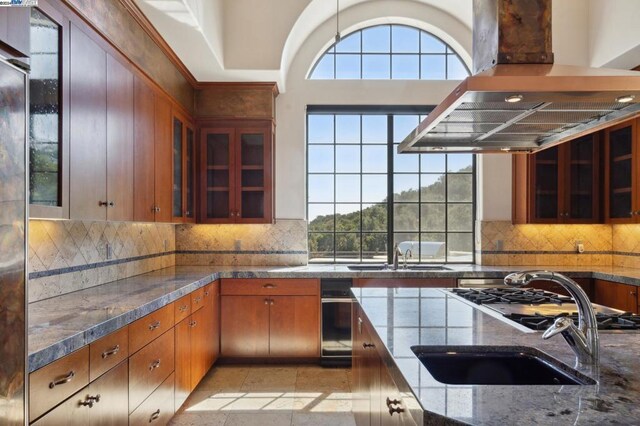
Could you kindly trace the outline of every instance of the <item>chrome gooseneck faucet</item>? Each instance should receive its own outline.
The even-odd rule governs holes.
[[[403,254],[400,248],[398,243],[397,242],[394,246],[393,253],[393,264],[392,269],[394,270],[398,270],[399,264],[399,256],[402,256]]]
[[[547,339],[561,333],[576,355],[580,364],[597,364],[599,359],[599,348],[596,316],[588,296],[576,282],[565,276],[557,273],[546,271],[526,271],[509,274],[504,280],[505,284],[515,287],[522,287],[533,281],[549,281],[562,285],[569,293],[577,305],[578,311],[578,324],[577,328],[569,317],[558,317],[552,326],[543,333],[542,338]]]

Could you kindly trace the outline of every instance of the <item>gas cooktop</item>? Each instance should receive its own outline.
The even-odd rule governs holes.
[[[598,326],[598,330],[640,330],[640,315],[628,312],[613,314],[597,313],[596,318]],[[578,314],[574,313],[555,315],[545,315],[536,313],[530,314],[521,314],[514,313],[503,315],[508,319],[514,321],[528,328],[535,330],[545,330],[550,327],[558,316],[569,316],[578,326]]]
[[[504,317],[533,330],[544,330],[551,326],[557,316],[570,316],[577,325],[578,320],[577,307],[571,297],[537,289],[525,289],[505,287],[476,289],[462,288],[450,289],[451,292],[467,300],[499,313]],[[640,330],[640,315],[622,311],[593,303],[594,309],[598,323],[598,330]]]
[[[571,297],[561,295],[537,289],[524,289],[505,287],[501,288],[472,289],[460,288],[452,289],[451,291],[461,297],[477,304],[493,304],[498,303],[531,305],[532,304],[544,304],[549,303],[561,305],[564,303],[574,303]]]

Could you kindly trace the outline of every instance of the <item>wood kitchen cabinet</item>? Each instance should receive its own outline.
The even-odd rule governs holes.
[[[639,313],[639,309],[638,287],[614,282],[595,279],[595,303],[622,310],[626,312]]]
[[[270,357],[314,358],[319,356],[320,345],[319,330],[319,281],[314,279],[253,280],[229,279],[221,282],[221,356],[229,358]]]
[[[601,223],[600,204],[600,168],[601,133],[593,133],[569,142],[528,155],[514,155],[513,166],[514,181],[513,192],[513,223],[569,223],[573,224],[584,223]]]
[[[186,311],[191,313],[175,325],[175,405],[176,409],[182,406],[188,396],[195,388],[209,370],[217,358],[219,334],[219,322],[217,318],[219,299],[216,295],[216,290],[219,286],[217,281],[207,285],[180,299],[175,303],[183,316]]]
[[[401,393],[383,359],[378,345],[382,346],[367,318],[363,314],[358,304],[354,304],[353,329],[353,360],[352,369],[354,386],[353,395],[353,412],[357,426],[417,426],[407,408],[405,398]]]
[[[273,219],[274,202],[273,195],[273,122],[268,120],[226,120],[206,123],[201,127],[200,160],[199,180],[200,184],[200,212],[199,223],[271,223]]]
[[[640,180],[638,162],[638,134],[637,130],[638,119],[619,124],[605,130],[605,177],[604,181],[605,195],[605,219],[607,223],[640,223],[640,199],[638,195]]]
[[[117,60],[102,49],[100,45],[75,25],[70,26],[70,110],[69,114],[70,142],[70,218],[81,220],[133,220],[133,136],[133,116],[134,110],[133,87],[133,74]]]
[[[155,163],[154,159],[155,145],[154,141],[155,129],[155,103],[153,90],[141,77],[136,77],[134,83],[134,133],[135,137],[134,154],[134,221],[155,222]]]
[[[127,405],[128,397],[127,386],[128,362],[124,361],[96,380],[32,424],[40,426],[76,425],[81,426],[91,425],[102,426],[119,426],[128,423],[128,414]]]
[[[194,222],[195,218],[195,211],[194,207],[195,201],[195,186],[195,153],[194,128],[187,117],[174,111],[172,122],[172,218],[173,222]]]
[[[171,138],[172,126],[172,117],[171,104],[168,98],[156,92],[154,96],[154,187],[155,200],[153,208],[156,222],[172,222],[172,197],[173,193],[172,174],[172,142]]]
[[[552,292],[564,295],[569,296],[569,294],[564,287],[559,284],[554,282],[544,281],[532,281],[526,288],[533,288]],[[585,292],[589,298],[593,302],[594,300],[594,284],[592,279],[588,279],[572,278]]]

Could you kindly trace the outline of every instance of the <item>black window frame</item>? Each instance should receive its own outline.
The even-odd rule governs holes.
[[[343,105],[307,105],[305,116],[305,141],[306,181],[305,185],[306,195],[306,220],[309,225],[309,174],[329,174],[334,176],[334,206],[341,203],[335,201],[335,177],[340,173],[317,173],[309,171],[309,115],[345,115],[349,114],[358,115],[378,115],[387,116],[387,139],[386,144],[378,144],[387,148],[387,228],[386,232],[369,231],[363,232],[362,227],[362,213],[360,220],[360,249],[359,260],[351,259],[345,262],[339,262],[336,256],[336,235],[354,233],[346,231],[337,231],[334,213],[334,224],[332,232],[307,231],[307,235],[321,233],[332,234],[334,247],[332,260],[309,260],[314,264],[373,263],[369,261],[363,261],[362,234],[386,234],[387,244],[387,263],[391,263],[393,258],[394,235],[404,231],[394,231],[394,192],[393,183],[395,171],[394,166],[394,150],[398,144],[394,140],[394,130],[393,117],[399,115],[428,115],[436,106],[406,105],[377,105],[365,106]],[[430,264],[436,263],[443,264],[475,264],[476,258],[475,247],[477,208],[477,160],[476,155],[472,153],[472,172],[470,173],[472,181],[472,202],[450,202],[445,191],[445,199],[443,203],[448,211],[449,204],[472,204],[472,223],[470,232],[462,231],[458,232],[449,230],[446,223],[444,231],[433,232],[445,235],[445,249],[444,262],[424,262],[419,254],[415,263]],[[449,261],[448,248],[448,237],[450,233],[466,233],[471,235],[471,261]],[[360,156],[361,170],[357,173],[344,173],[348,174],[358,174],[360,178],[360,183],[362,187],[362,156]],[[418,234],[422,234],[421,223],[421,215],[418,214]],[[410,203],[419,205],[426,204],[419,201]],[[331,204],[327,203],[311,202],[311,204]],[[334,123],[334,146],[335,142],[335,121]],[[363,204],[361,190],[360,204]],[[334,151],[334,169],[335,167],[335,149]],[[445,175],[449,174],[445,166]],[[449,185],[445,185],[446,192]],[[324,144],[311,144],[321,146]],[[362,131],[362,120],[360,126]],[[422,174],[419,170],[418,175]]]

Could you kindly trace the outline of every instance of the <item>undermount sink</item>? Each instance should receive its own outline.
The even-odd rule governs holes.
[[[459,385],[593,385],[597,383],[592,379],[550,357],[537,349],[526,347],[493,347],[463,346],[459,347],[443,346],[415,346],[411,349],[436,381],[446,384]]]
[[[349,265],[347,266],[349,270],[360,271],[373,271],[384,270],[388,267],[387,266],[382,264],[360,264],[356,265]]]
[[[447,267],[440,265],[409,265],[406,269],[413,270],[424,270],[443,271],[450,271],[451,269]]]
[[[387,265],[382,264],[358,264],[354,265],[347,265],[348,269],[356,271],[383,271],[381,270],[395,271]],[[407,265],[407,267],[400,266],[397,270],[398,271],[416,270],[423,271],[448,271],[452,269],[445,267],[441,265]]]

